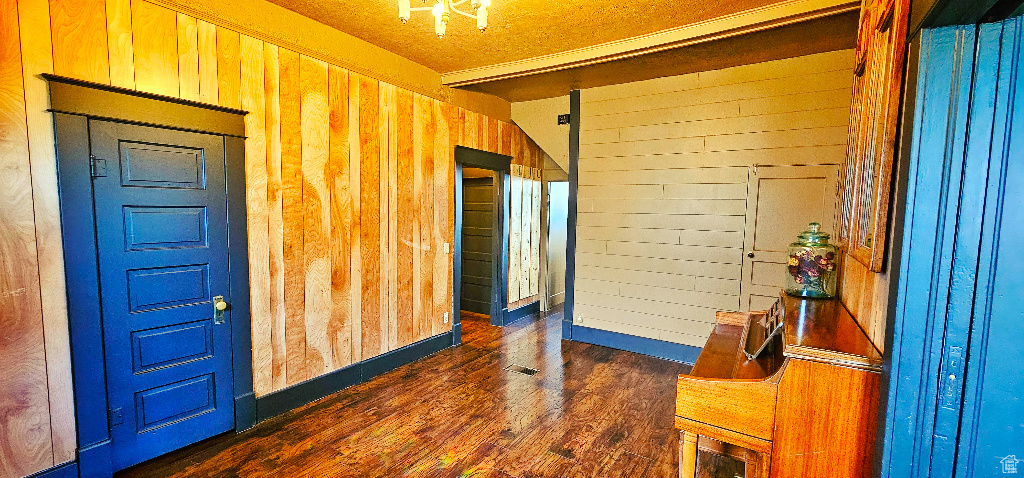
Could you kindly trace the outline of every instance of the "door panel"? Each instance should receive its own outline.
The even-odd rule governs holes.
[[[493,177],[464,178],[463,186],[462,272],[461,306],[463,310],[490,315],[492,289],[491,278],[492,270],[494,206],[494,196]]]
[[[115,469],[121,469],[234,428],[229,310],[223,312],[223,321],[215,318],[213,297],[222,295],[229,304],[227,221],[223,138],[216,136],[90,120],[91,154],[107,164],[96,169],[101,175],[93,180],[106,366]]]
[[[820,222],[825,232],[834,232],[834,219],[837,202],[838,165],[808,165],[804,166],[754,166],[748,173],[747,214],[744,235],[744,250],[740,308],[747,310],[763,310],[772,304],[785,284],[787,253],[787,246],[796,240],[797,234],[807,229],[807,225],[812,222]]]

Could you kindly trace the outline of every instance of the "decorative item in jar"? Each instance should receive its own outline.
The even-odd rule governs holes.
[[[836,293],[838,251],[836,247],[828,243],[830,235],[819,231],[821,225],[817,223],[811,223],[808,230],[798,235],[798,241],[788,245],[788,270],[785,290],[787,294],[800,297],[821,298],[834,298]]]

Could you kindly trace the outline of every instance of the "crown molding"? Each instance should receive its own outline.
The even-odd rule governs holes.
[[[442,74],[442,84],[451,87],[458,87],[573,68],[624,59],[671,49],[743,35],[802,22],[859,10],[861,1],[841,0],[786,0],[774,4],[654,33],[559,53]]]

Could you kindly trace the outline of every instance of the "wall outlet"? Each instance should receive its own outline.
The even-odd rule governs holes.
[[[447,324],[449,321],[449,313],[447,312],[445,312],[443,316],[444,323]]]
[[[443,242],[443,250],[444,254],[450,254],[450,243],[445,242],[444,244]]]
[[[583,318],[582,314],[577,314],[575,320],[576,323],[582,323],[583,319]]]

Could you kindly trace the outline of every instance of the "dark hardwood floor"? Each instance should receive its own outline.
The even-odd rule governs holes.
[[[121,472],[116,477],[453,477],[677,477],[677,432],[673,427],[676,374],[688,372],[690,366],[599,346],[561,340],[561,313],[539,318],[535,316],[503,328],[491,326],[483,315],[463,314],[463,345],[444,351],[265,422],[245,432],[217,437]],[[532,376],[505,370],[511,364],[540,370]]]

